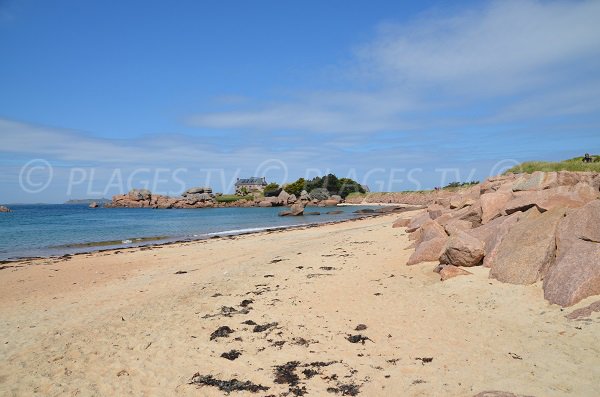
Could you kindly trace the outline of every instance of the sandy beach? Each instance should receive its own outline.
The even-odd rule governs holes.
[[[539,284],[527,286],[504,284],[488,278],[489,268],[469,268],[475,274],[441,282],[433,263],[405,266],[412,250],[404,229],[391,227],[398,215],[387,215],[337,224],[143,248],[128,249],[14,263],[0,272],[0,396],[221,396],[226,393],[215,386],[192,384],[236,378],[257,391],[233,392],[243,396],[346,395],[375,396],[472,396],[483,391],[498,390],[533,396],[600,396],[600,312],[575,321],[564,316],[599,299],[593,296],[566,310],[546,302]],[[241,353],[234,361],[220,356],[234,350]]]

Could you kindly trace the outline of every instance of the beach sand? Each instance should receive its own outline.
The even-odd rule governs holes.
[[[533,396],[599,396],[600,390],[600,313],[583,320],[567,320],[565,315],[598,299],[590,298],[565,311],[544,301],[540,285],[522,286],[503,284],[488,278],[488,268],[468,269],[475,274],[441,282],[431,263],[409,267],[405,264],[411,252],[405,230],[391,227],[396,214],[330,225],[144,248],[76,255],[69,258],[26,261],[0,271],[0,396],[220,396],[226,394],[215,387],[189,384],[195,373],[223,380],[237,379],[270,388],[266,391],[231,393],[235,395],[279,396],[292,395],[333,396],[358,391],[358,396],[471,396],[485,390],[501,390]],[[229,336],[210,340],[211,334],[223,325],[235,330]],[[242,353],[234,362],[220,356],[234,348]],[[248,320],[272,328],[255,333],[253,325],[241,324]],[[368,337],[364,344],[347,341],[348,334]],[[276,376],[276,367],[295,361],[286,367]],[[367,325],[365,330],[354,331],[359,324]],[[253,300],[244,308],[242,300]]]

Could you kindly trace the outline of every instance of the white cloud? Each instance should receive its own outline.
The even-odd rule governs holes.
[[[366,82],[378,88],[367,91],[356,88],[345,92],[325,90],[255,107],[240,106],[235,110],[198,114],[188,118],[189,125],[219,129],[234,128],[266,131],[291,130],[314,132],[371,133],[381,131],[418,131],[446,123],[456,125],[499,120],[509,121],[513,115],[519,119],[542,117],[554,114],[557,108],[571,113],[599,111],[598,103],[595,99],[584,106],[571,102],[589,95],[589,86],[600,84],[597,70],[600,64],[600,1],[499,1],[486,3],[476,8],[449,15],[429,13],[406,25],[386,25],[381,27],[374,39],[357,50],[355,67],[341,72],[348,76],[348,87]],[[524,101],[544,102],[533,107]],[[570,95],[562,94],[566,89]]]
[[[578,2],[496,1],[473,11],[450,17],[435,17],[423,18],[407,26],[388,26],[381,29],[381,34],[374,42],[363,47],[359,52],[360,57],[377,75],[397,84],[411,84],[464,91],[470,89],[481,95],[508,94],[547,82],[545,77],[572,77],[569,69],[581,62],[598,62],[600,31],[600,3],[596,1]]]

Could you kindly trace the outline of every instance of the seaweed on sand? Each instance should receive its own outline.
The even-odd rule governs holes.
[[[242,354],[241,352],[234,349],[235,350],[230,350],[229,352],[225,352],[221,354],[221,357],[229,360],[232,361],[238,358]]]
[[[189,384],[193,384],[199,386],[209,386],[216,387],[220,390],[228,394],[234,391],[249,391],[253,393],[256,393],[260,391],[266,391],[270,388],[259,384],[255,384],[249,381],[240,381],[236,378],[229,380],[220,380],[215,378],[211,375],[203,375],[196,373],[192,378]]]
[[[234,330],[227,326],[221,326],[210,335],[210,340],[213,340],[217,338],[224,337],[228,337],[229,335],[230,334],[234,332]]]
[[[256,325],[253,330],[253,332],[257,333],[259,332],[263,332],[269,329],[277,326],[279,324],[276,322],[272,322],[274,323],[269,323],[262,325]]]
[[[372,341],[371,339],[367,337],[360,334],[356,335],[348,335],[348,337],[346,339],[351,343],[361,343],[364,345],[366,340]]]

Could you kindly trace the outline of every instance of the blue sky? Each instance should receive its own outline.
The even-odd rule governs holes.
[[[132,187],[149,187],[163,194],[176,194],[186,187],[209,184],[216,190],[229,191],[236,177],[263,176],[278,183],[327,172],[353,177],[378,191],[429,188],[456,180],[483,179],[516,162],[533,159],[557,160],[600,150],[600,2],[594,1],[368,1],[221,1],[127,1],[121,2],[0,0],[0,202],[60,202],[70,197],[110,196]]]

